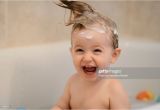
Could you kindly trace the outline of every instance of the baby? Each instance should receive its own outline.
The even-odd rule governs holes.
[[[116,24],[112,20],[107,17],[103,16],[99,13],[94,10],[91,6],[86,3],[78,1],[74,1],[60,0],[61,3],[57,4],[64,8],[70,9],[71,11],[70,17],[67,25],[73,24],[71,35],[71,46],[70,50],[72,55],[74,65],[76,69],[76,73],[72,75],[69,79],[67,83],[63,94],[56,105],[54,106],[52,110],[71,109],[80,109],[84,110],[89,109],[122,109],[128,110],[130,107],[127,94],[123,88],[121,84],[117,79],[101,78],[97,75],[97,70],[101,68],[106,68],[110,66],[110,64],[115,63],[117,59],[120,54],[121,50],[118,46],[118,37]]]

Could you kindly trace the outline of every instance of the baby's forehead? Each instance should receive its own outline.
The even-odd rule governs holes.
[[[75,29],[71,32],[73,33],[77,32],[75,33],[82,33],[83,34],[85,32],[89,32],[90,31],[101,34],[107,34],[111,33],[111,29],[107,26],[106,27],[104,23],[99,24],[101,23],[93,23],[93,24],[82,26],[84,27],[78,27],[78,26],[74,28]]]
[[[97,39],[104,39],[110,41],[111,41],[112,34],[110,33],[112,32],[107,32],[104,30],[100,28],[95,27],[91,27],[89,28],[81,29],[77,29],[72,32],[72,39],[81,39],[82,38],[90,40]]]
[[[75,45],[79,45],[84,46],[85,45],[89,45],[93,47],[100,46],[106,46],[111,45],[111,41],[110,36],[109,38],[107,34],[100,35],[102,34],[99,35],[99,34],[96,35],[95,33],[94,35],[89,32],[91,31],[87,32],[89,31],[82,31],[78,32],[74,37],[73,35],[72,42],[72,43],[75,47]]]
[[[73,41],[72,46],[72,47],[77,48],[85,48],[90,49],[97,48],[101,48],[105,49],[106,48],[111,47],[111,43],[110,42],[106,42],[102,41],[102,43],[100,40],[100,42],[93,40],[95,41],[82,42],[84,41]]]

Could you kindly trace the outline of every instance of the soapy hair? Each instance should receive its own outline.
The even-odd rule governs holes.
[[[103,27],[103,30],[104,28],[106,32],[107,32],[111,31],[112,35],[111,37],[112,41],[112,47],[115,48],[113,49],[118,48],[118,35],[116,23],[112,20],[106,16],[104,16],[91,7],[90,5],[84,2],[78,1],[72,1],[64,0],[60,0],[60,3],[57,3],[58,6],[71,10],[70,15],[68,22],[67,21],[66,26],[71,25],[73,25],[72,30],[73,32],[75,29],[79,29],[79,30],[87,28],[90,26],[95,25],[93,24],[98,24]]]

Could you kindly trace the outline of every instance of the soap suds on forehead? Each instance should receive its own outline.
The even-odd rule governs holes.
[[[92,39],[93,37],[90,33],[92,32],[87,32],[83,31],[79,33],[81,38],[82,37],[83,37],[87,39]]]
[[[97,24],[93,24],[95,25],[88,26],[86,27],[87,29],[95,31],[101,33],[106,33],[108,29],[102,24],[103,25]]]
[[[87,27],[86,29],[91,31],[87,31],[83,30],[79,33],[81,38],[82,37],[83,37],[87,39],[92,39],[93,38],[92,33],[92,31],[97,32],[101,34],[105,34],[106,32],[106,30],[102,27],[92,26],[94,27],[89,26],[91,27]]]
[[[111,39],[111,33],[109,29],[109,31],[102,29],[104,28],[98,27],[88,27],[80,30],[79,29],[72,31],[73,33],[72,34],[72,38],[74,35],[74,38],[79,38],[77,39],[81,38],[79,39],[83,38],[89,41],[96,40],[98,39],[96,38],[101,38],[99,39],[104,38],[106,38],[104,39],[108,42],[105,44],[109,45],[113,45],[110,43],[112,42]]]

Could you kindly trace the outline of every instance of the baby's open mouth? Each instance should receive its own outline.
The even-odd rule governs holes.
[[[98,67],[92,66],[90,67],[84,66],[82,68],[85,73],[91,74],[92,72],[92,74],[96,72],[96,68]]]

